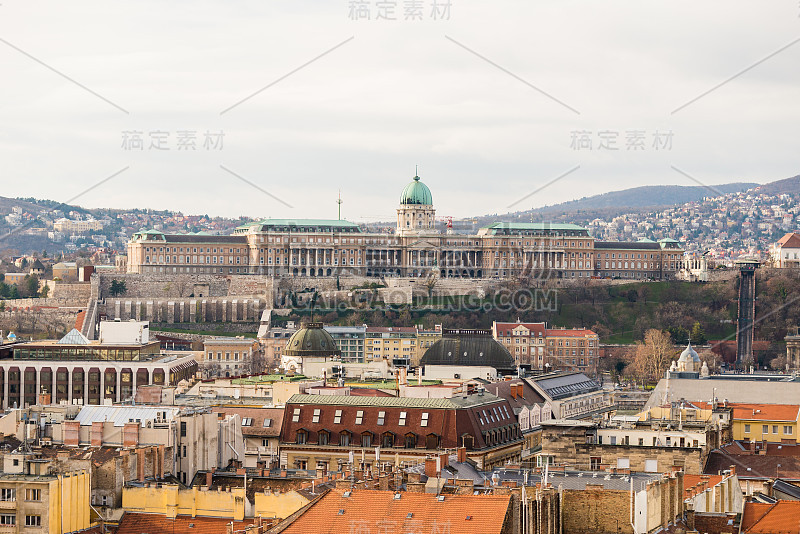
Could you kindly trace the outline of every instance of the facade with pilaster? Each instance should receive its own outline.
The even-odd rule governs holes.
[[[556,278],[585,279],[598,276],[640,279],[669,279],[680,270],[679,259],[683,252],[679,243],[671,240],[643,243],[598,243],[585,228],[572,224],[540,223],[495,223],[482,228],[474,235],[439,232],[435,227],[435,211],[430,190],[416,177],[402,192],[394,235],[364,232],[357,224],[343,220],[307,219],[269,219],[244,224],[227,236],[165,234],[154,230],[135,233],[128,245],[128,273],[220,274],[255,274],[296,277],[327,277],[352,275],[374,277],[426,277],[434,273],[443,278]]]

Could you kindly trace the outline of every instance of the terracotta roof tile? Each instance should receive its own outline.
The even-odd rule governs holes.
[[[480,495],[446,495],[440,502],[435,494],[401,492],[396,500],[394,491],[354,490],[346,498],[344,489],[333,489],[279,531],[286,534],[340,534],[350,532],[448,532],[462,534],[498,534],[502,531],[510,505],[510,496]]]
[[[733,418],[737,420],[778,421],[792,422],[797,421],[800,413],[800,405],[790,404],[771,404],[749,403],[737,403],[728,403],[728,406],[733,408]],[[693,404],[702,409],[711,409],[711,405],[706,402],[693,402]]]
[[[744,511],[741,524],[741,532],[749,534],[795,534],[800,532],[800,501],[779,501],[773,504],[765,503],[745,503]]]
[[[782,247],[789,248],[800,248],[800,234],[796,233],[787,233],[776,243]]]
[[[689,498],[717,485],[725,478],[724,475],[706,475],[684,474],[684,483],[685,493],[684,498]],[[704,485],[697,485],[703,482],[707,483]]]

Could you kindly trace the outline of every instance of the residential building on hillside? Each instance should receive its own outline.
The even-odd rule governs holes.
[[[779,240],[771,246],[769,252],[773,267],[795,269],[800,268],[800,233],[795,232],[791,232],[786,234]]]
[[[276,276],[327,277],[351,274],[372,277],[400,276],[421,277],[435,271],[441,278],[510,278],[531,276],[578,279],[600,275],[636,279],[669,279],[678,272],[683,251],[678,242],[667,239],[648,244],[618,243],[601,244],[590,236],[587,229],[573,224],[537,223],[495,223],[482,228],[474,235],[440,234],[435,227],[435,210],[430,190],[416,175],[401,193],[395,235],[363,232],[357,224],[342,220],[304,219],[269,219],[243,224],[228,236],[165,234],[156,230],[136,232],[128,243],[128,273],[175,273],[262,274]]]

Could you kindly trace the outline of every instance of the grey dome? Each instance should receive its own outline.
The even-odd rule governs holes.
[[[290,338],[284,351],[284,355],[289,356],[337,356],[342,355],[336,343],[331,336],[323,327],[323,323],[308,323],[299,330],[294,333]]]
[[[442,338],[431,346],[425,353],[421,360],[421,365],[486,366],[504,370],[514,370],[516,366],[514,358],[504,346],[492,338],[491,331],[474,329],[464,330],[450,330],[444,329]]]

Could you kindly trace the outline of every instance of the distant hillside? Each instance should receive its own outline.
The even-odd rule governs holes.
[[[800,193],[800,175],[793,177],[768,183],[755,188],[757,192],[768,195],[791,194],[796,194]]]
[[[591,220],[595,218],[610,218],[627,213],[651,211],[666,207],[681,205],[688,202],[701,201],[704,197],[715,196],[718,191],[724,194],[745,191],[761,185],[757,183],[731,183],[713,186],[713,190],[702,186],[684,186],[672,185],[644,186],[611,192],[526,211],[497,215],[489,215],[477,218],[482,224],[488,221],[537,221],[546,220],[555,222],[571,220],[575,222]]]

